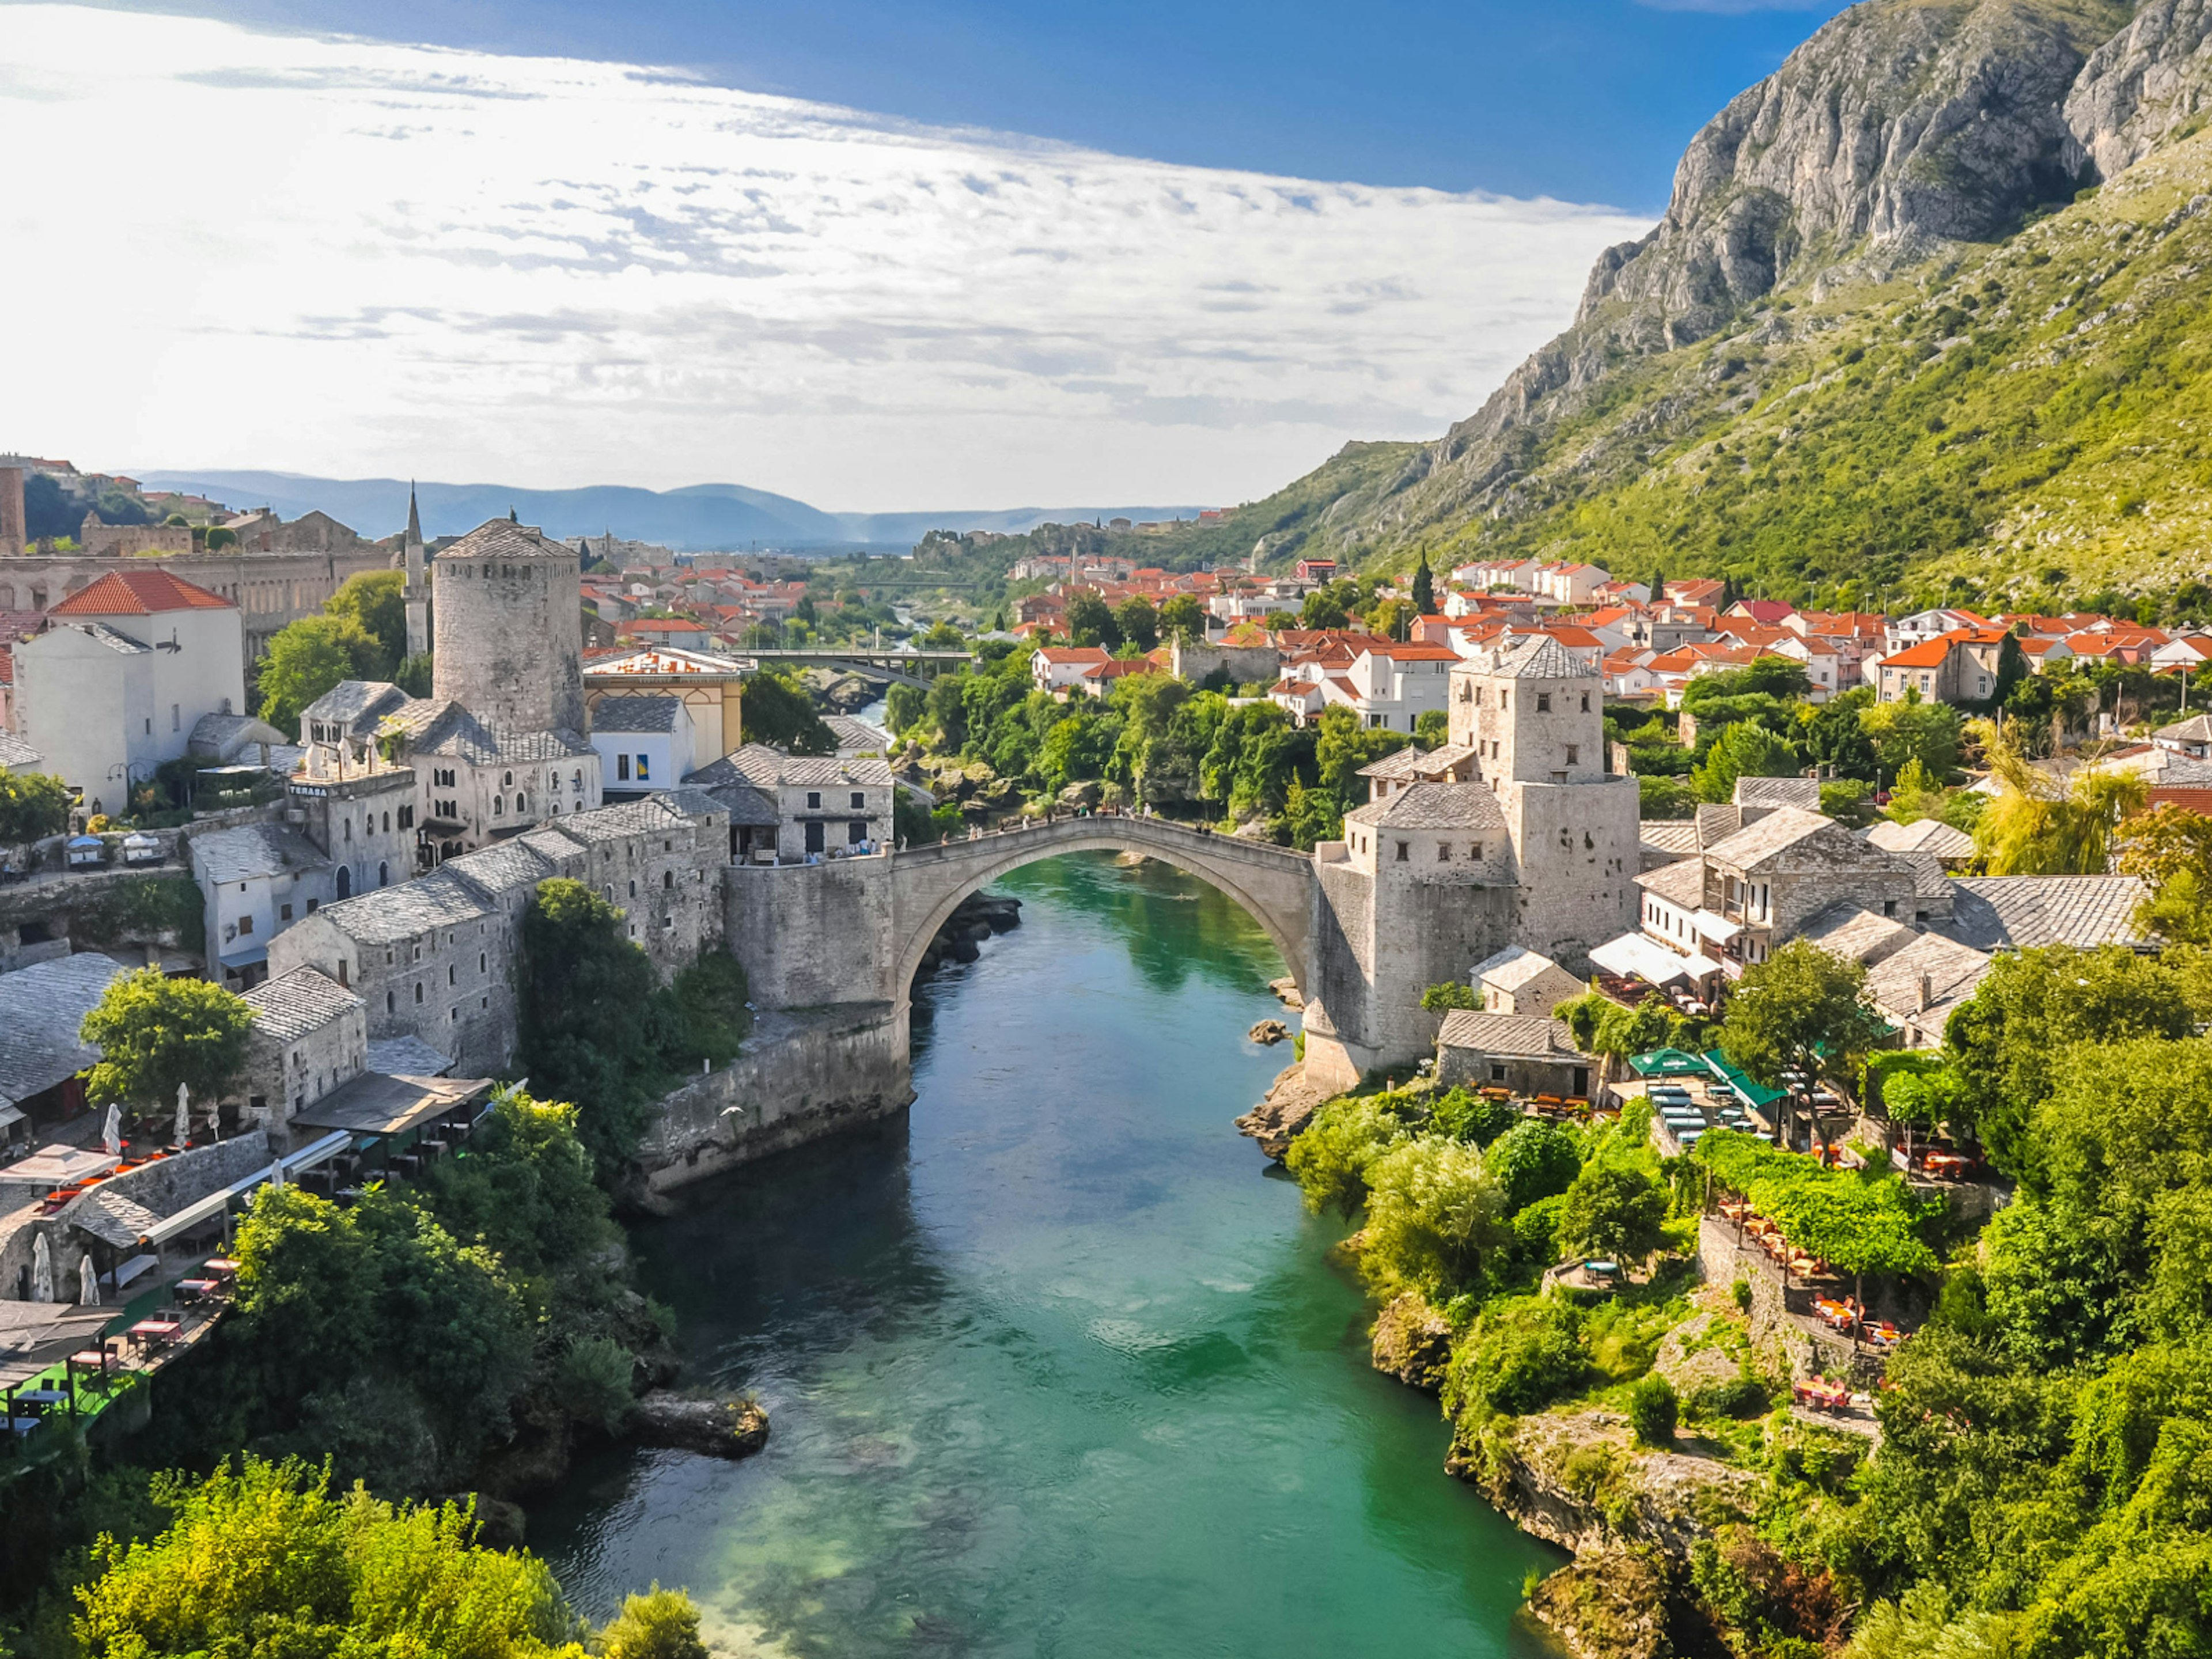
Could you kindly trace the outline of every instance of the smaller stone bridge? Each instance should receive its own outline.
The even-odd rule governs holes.
[[[928,945],[961,901],[1013,869],[1048,858],[1083,851],[1132,851],[1160,859],[1206,881],[1240,904],[1267,932],[1302,993],[1310,988],[1314,880],[1310,857],[1281,847],[1202,831],[1164,819],[1103,814],[1031,823],[896,853],[890,860],[893,891],[891,936],[894,958],[893,994],[903,1000]]]
[[[904,684],[927,687],[939,674],[963,670],[976,659],[972,653],[957,650],[904,650],[838,647],[780,650],[770,647],[744,652],[758,665],[778,665],[801,670],[815,666],[842,673],[856,674],[882,684]]]

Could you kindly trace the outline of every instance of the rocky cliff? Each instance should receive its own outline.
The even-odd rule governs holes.
[[[1760,372],[1819,339],[1861,355],[1924,320],[1930,347],[1977,339],[1973,300],[1929,304],[1927,318],[1906,317],[1899,302],[1933,295],[1963,264],[2196,132],[2212,103],[2212,0],[1867,0],[1820,27],[1774,75],[1736,97],[1694,137],[1680,162],[1666,216],[1644,240],[1608,249],[1591,271],[1574,325],[1524,362],[1478,411],[1433,443],[1396,453],[1352,452],[1211,532],[1273,565],[1309,550],[1407,563],[1414,548],[1622,560],[1621,542],[1583,509],[1597,495],[1660,482],[1688,446],[1718,439],[1789,383]],[[1935,522],[1909,526],[1888,510],[1838,552],[1843,563],[1896,551],[1907,562],[1968,544],[2014,503],[1972,492]],[[2124,269],[2138,245],[2081,248],[2079,270],[2049,273],[2048,320]],[[1710,499],[1665,533],[1695,553],[1714,507]],[[1984,366],[1967,352],[1965,370],[1991,375],[2023,366],[2017,356]],[[2036,441],[2069,466],[2081,450],[2046,433]],[[2001,484],[2047,483],[2047,468],[2001,471]],[[2114,515],[2132,511],[2133,488],[2107,492]],[[1805,423],[1779,420],[1771,440],[1786,447]],[[2051,343],[2036,338],[2033,357],[2053,361]],[[2134,305],[2120,314],[2131,325],[2149,313]]]

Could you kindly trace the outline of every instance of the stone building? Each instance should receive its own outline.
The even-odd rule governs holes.
[[[415,489],[410,483],[408,515],[401,553],[401,568],[404,573],[403,591],[406,652],[410,658],[420,656],[432,650],[428,623],[428,581],[425,562],[425,550]]]
[[[1440,1081],[1451,1087],[1504,1087],[1519,1096],[1588,1098],[1597,1062],[1577,1049],[1566,1023],[1544,1015],[1519,1015],[1457,1009],[1445,1015],[1437,1039],[1437,1074]]]
[[[883,842],[891,829],[893,779],[887,763],[876,755],[793,756],[755,742],[690,775],[684,782],[722,799],[740,827],[748,829],[742,850],[733,832],[731,856],[763,852],[781,860],[797,860]],[[751,810],[757,799],[773,807],[774,823],[763,823]]]
[[[264,1128],[287,1121],[303,1109],[339,1088],[365,1068],[367,1051],[366,1006],[361,996],[312,968],[300,968],[250,988],[242,997],[255,1017],[248,1035],[245,1089],[247,1108]]]
[[[726,813],[697,792],[681,791],[566,816],[483,848],[456,856],[416,880],[324,907],[278,935],[269,953],[272,975],[311,967],[364,999],[370,1040],[415,1037],[467,1073],[496,1072],[513,1060],[518,1036],[514,977],[524,915],[539,882],[558,877],[583,881],[623,913],[629,934],[665,976],[688,964],[723,938],[725,904],[720,878],[728,843]]]
[[[1472,984],[1482,998],[1482,1012],[1519,1016],[1548,1015],[1561,1003],[1582,994],[1588,987],[1542,954],[1517,946],[1510,946],[1474,966],[1471,976]]]
[[[459,703],[492,730],[582,733],[586,728],[582,689],[580,568],[576,552],[532,527],[494,519],[462,537],[429,560],[435,701]]]

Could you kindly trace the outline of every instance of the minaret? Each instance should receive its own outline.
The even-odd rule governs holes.
[[[424,549],[414,484],[410,480],[409,514],[404,540],[404,582],[403,592],[405,615],[407,654],[410,657],[423,655],[431,650],[427,617],[427,589],[424,568]]]

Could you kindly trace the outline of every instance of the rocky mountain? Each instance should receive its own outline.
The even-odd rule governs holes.
[[[2197,521],[2195,507],[2089,477],[2133,435],[2197,475],[2193,355],[2212,236],[2195,199],[2212,187],[2212,160],[2193,139],[2212,103],[2212,0],[1870,0],[1839,15],[1698,132],[1680,161],[1666,216],[1644,240],[1610,249],[1596,262],[1573,326],[1523,362],[1480,410],[1432,444],[1407,448],[1384,473],[1374,446],[1230,517],[1210,539],[1271,564],[1308,549],[1403,565],[1421,548],[1448,556],[1478,549],[1594,558],[1621,568],[1722,564],[1776,587],[1934,580],[1961,568],[2025,584],[2112,579],[2118,555],[2163,513],[2174,536]],[[2131,418],[2115,423],[2100,398],[2065,399],[2086,379],[2112,381]],[[2146,239],[2135,227],[2176,214],[2172,225]]]

